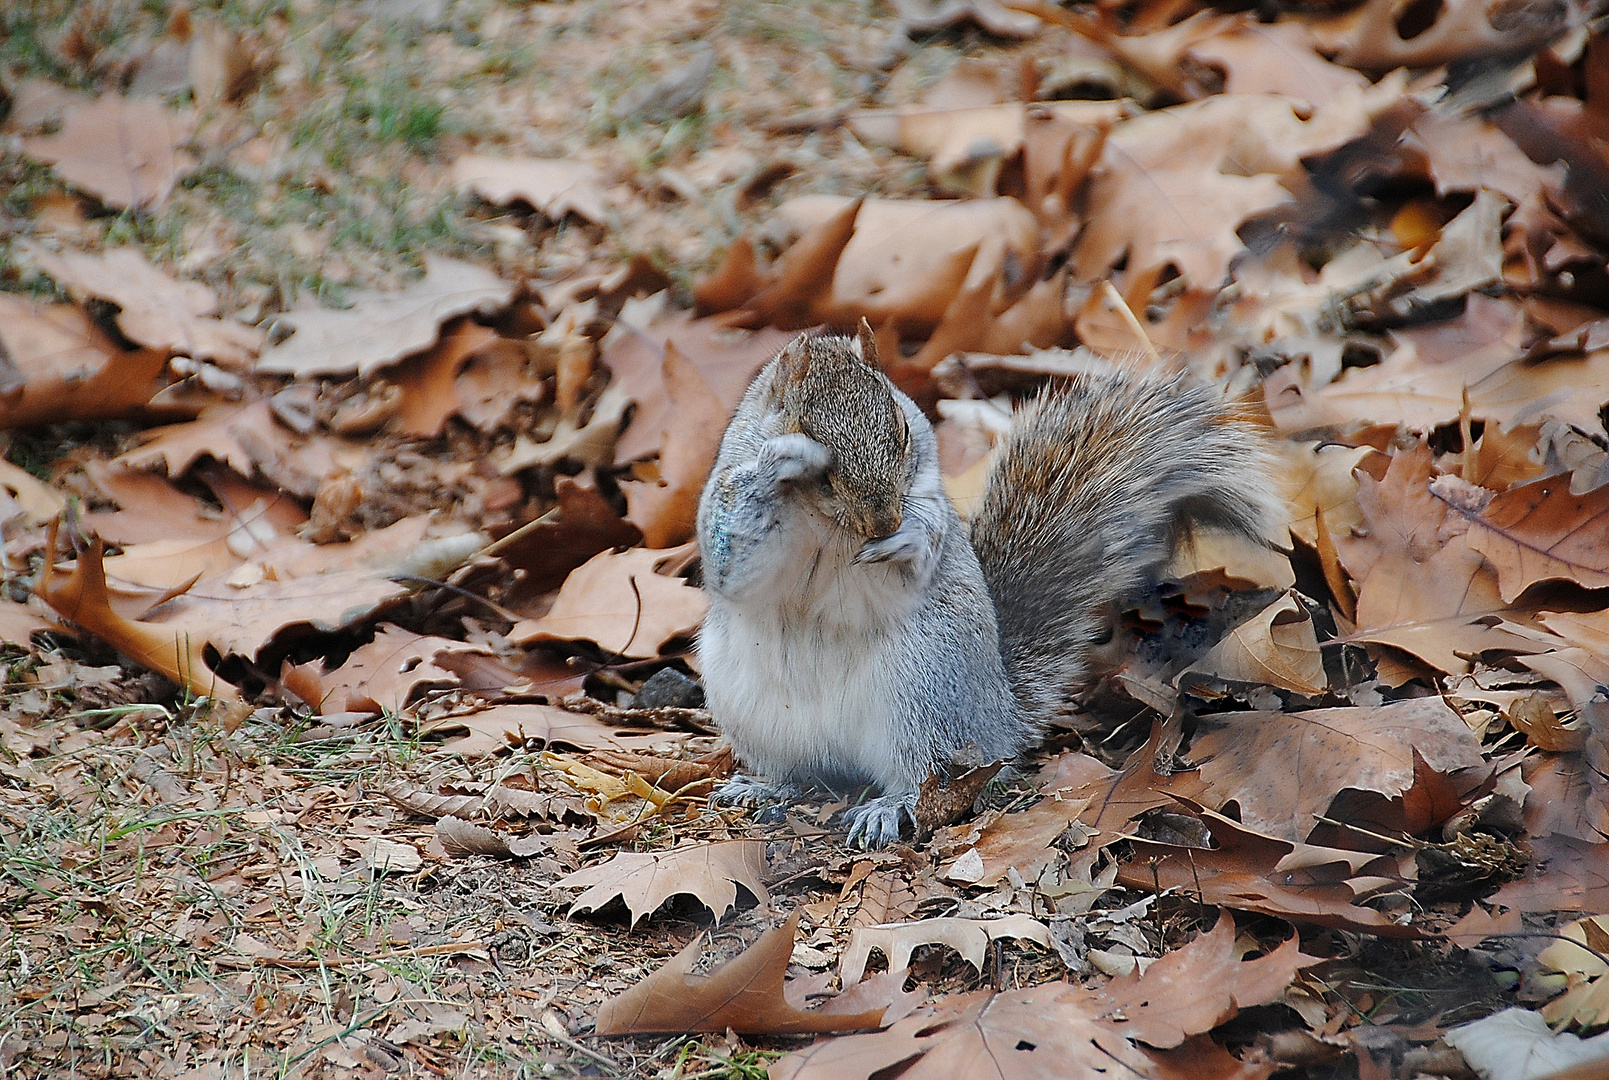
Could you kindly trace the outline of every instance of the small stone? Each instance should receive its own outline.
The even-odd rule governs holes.
[[[699,683],[673,668],[668,667],[662,669],[645,681],[635,696],[634,707],[640,709],[667,708],[697,708],[703,706],[705,698],[703,690]]]

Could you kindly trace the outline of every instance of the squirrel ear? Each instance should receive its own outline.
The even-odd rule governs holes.
[[[869,366],[874,368],[880,368],[875,335],[867,319],[863,316],[860,322],[858,330],[858,340],[863,361]]]

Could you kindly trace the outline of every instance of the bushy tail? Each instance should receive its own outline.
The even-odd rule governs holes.
[[[1086,675],[1090,649],[1106,635],[1105,607],[1145,586],[1194,526],[1218,527],[1259,537],[1282,518],[1284,507],[1274,483],[1270,451],[1251,425],[1234,417],[1209,388],[1173,377],[1121,372],[1085,376],[1043,394],[1018,414],[987,483],[980,510],[972,522],[971,537],[996,606],[1002,650],[1015,691],[1029,719],[1044,721]]]

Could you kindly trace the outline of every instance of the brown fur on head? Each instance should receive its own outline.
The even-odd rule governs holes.
[[[870,328],[863,320],[859,337],[803,334],[782,349],[773,387],[780,413],[794,428],[830,449],[836,458],[827,478],[832,496],[829,509],[839,524],[871,539],[896,532],[902,521],[901,495],[909,465],[911,446],[907,421],[884,376],[877,369],[876,349]]]

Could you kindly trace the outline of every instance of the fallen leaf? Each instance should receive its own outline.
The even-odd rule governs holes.
[[[302,376],[356,374],[363,376],[436,344],[442,323],[455,316],[473,312],[489,315],[509,305],[515,286],[478,265],[437,257],[428,257],[424,278],[400,292],[374,291],[352,294],[350,307],[343,311],[316,310],[288,312],[278,322],[295,331],[288,341],[263,351],[255,368],[261,373]]]
[[[603,198],[604,179],[594,168],[578,162],[529,158],[501,158],[469,153],[453,160],[452,183],[460,190],[469,190],[496,206],[522,200],[556,223],[571,213],[597,224],[607,224],[608,215]]]
[[[550,842],[540,833],[522,837],[514,837],[505,832],[449,815],[439,818],[435,824],[435,835],[449,855],[482,855],[494,857],[525,857],[550,851]]]
[[[88,103],[67,109],[61,130],[54,135],[23,138],[23,153],[51,165],[66,182],[96,197],[113,209],[154,210],[165,202],[178,182],[195,169],[197,160],[178,148],[188,140],[195,126],[193,117],[166,109],[156,99],[127,99],[117,93],[107,93]]]
[[[1541,1014],[1529,1010],[1509,1008],[1478,1021],[1453,1028],[1443,1033],[1444,1041],[1460,1053],[1483,1080],[1542,1080],[1547,1077],[1575,1080],[1601,1075],[1609,1058],[1609,1032],[1584,1040],[1571,1033],[1555,1033]]]
[[[1269,685],[1312,697],[1321,695],[1328,685],[1312,619],[1293,593],[1289,593],[1234,628],[1205,655],[1180,674],[1175,684],[1184,685],[1189,675],[1208,676],[1233,682]]]
[[[1060,798],[1053,795],[1020,812],[993,816],[980,825],[961,826],[969,835],[975,831],[976,837],[958,858],[971,857],[972,872],[958,877],[955,859],[940,870],[942,876],[971,886],[990,887],[1004,880],[1013,869],[1027,882],[1037,882],[1046,869],[1055,862],[1059,853],[1057,843],[1088,806],[1088,798]]]
[[[1453,675],[1469,670],[1470,657],[1487,650],[1533,653],[1546,651],[1546,645],[1489,623],[1489,617],[1507,612],[1494,568],[1471,546],[1466,523],[1431,492],[1432,456],[1426,444],[1395,453],[1383,480],[1361,476],[1358,500],[1365,526],[1335,540],[1339,556],[1349,575],[1358,583],[1356,638],[1402,649]]]
[[[1295,935],[1261,957],[1243,961],[1233,917],[1223,910],[1213,928],[1181,948],[1169,951],[1140,972],[1114,979],[1093,991],[1105,1007],[1101,1012],[1127,1038],[1158,1049],[1171,1049],[1184,1043],[1190,1036],[1209,1032],[1245,1009],[1276,1001],[1302,969],[1320,962],[1320,958],[1302,954]]]
[[[715,460],[729,414],[728,406],[712,389],[696,365],[682,355],[673,342],[666,341],[663,375],[667,413],[659,457],[657,481],[629,481],[621,483],[629,506],[627,518],[642,531],[645,547],[666,548],[689,541],[693,536],[701,491]]]
[[[1342,789],[1376,792],[1388,798],[1399,797],[1415,784],[1415,754],[1440,774],[1483,766],[1480,741],[1462,719],[1438,697],[1426,697],[1367,708],[1328,708],[1295,713],[1260,712],[1215,714],[1201,718],[1201,729],[1190,749],[1204,789],[1197,799],[1210,799],[1214,805],[1238,804],[1243,825],[1290,842],[1304,840]]]
[[[373,641],[354,650],[340,667],[322,672],[320,682],[324,695],[320,700],[307,702],[317,712],[385,711],[394,714],[403,712],[413,697],[426,688],[456,686],[459,680],[455,674],[434,665],[433,659],[445,649],[464,650],[464,643],[445,638],[417,634],[391,625],[380,625]]]
[[[582,749],[620,747],[630,740],[616,737],[616,728],[602,723],[592,716],[541,704],[500,704],[473,712],[455,715],[432,721],[421,729],[420,736],[435,736],[460,731],[467,733],[442,743],[441,751],[468,757],[484,756],[513,747],[567,745]]]
[[[1570,911],[1593,913],[1609,910],[1609,844],[1592,842],[1562,835],[1531,837],[1532,859],[1522,878],[1506,883],[1487,902],[1527,912]]]
[[[422,438],[434,438],[441,434],[448,418],[458,412],[463,404],[459,390],[460,371],[475,355],[501,339],[495,331],[466,319],[444,329],[439,342],[424,353],[404,360],[390,374],[403,395],[393,424],[400,434]]]
[[[1174,888],[1199,897],[1201,902],[1307,923],[1394,938],[1419,939],[1428,935],[1413,925],[1396,922],[1381,912],[1354,902],[1379,891],[1404,885],[1389,857],[1282,840],[1244,827],[1230,819],[1181,799],[1181,803],[1202,819],[1217,846],[1209,849],[1177,846],[1132,837],[1136,858],[1120,867],[1117,881],[1127,887],[1151,891]]]
[[[193,358],[213,360],[227,366],[244,366],[261,350],[265,337],[260,330],[218,316],[219,304],[211,289],[198,282],[178,282],[149,263],[137,249],[128,247],[110,249],[98,256],[70,250],[54,253],[34,245],[27,248],[42,268],[81,303],[92,297],[107,300],[120,307],[116,325],[135,344]]]
[[[992,941],[1007,938],[1032,941],[1047,949],[1051,948],[1049,928],[1025,913],[998,919],[941,918],[855,928],[840,960],[839,971],[841,983],[846,988],[860,982],[872,949],[882,951],[891,972],[908,969],[912,953],[917,945],[941,944],[953,949],[977,971],[982,972],[986,949]]]
[[[126,351],[110,339],[80,307],[66,304],[38,304],[10,294],[0,297],[0,426],[15,428],[67,420],[89,420],[126,417],[139,412],[166,383],[158,380],[168,363],[166,354],[152,350]]]
[[[771,899],[762,879],[766,869],[765,842],[757,840],[730,840],[678,847],[656,852],[618,852],[604,863],[577,871],[554,883],[559,888],[588,887],[570,906],[570,914],[597,910],[619,896],[631,912],[631,927],[675,894],[690,894],[709,908],[717,923],[735,906],[737,885],[741,885],[765,907]]]
[[[1270,210],[1293,197],[1280,179],[1296,170],[1301,157],[1334,147],[1363,132],[1360,119],[1320,114],[1302,120],[1305,105],[1271,95],[1237,97],[1221,96],[1144,114],[1116,125],[1107,138],[1103,156],[1086,189],[1086,225],[1073,252],[1076,277],[1086,281],[1100,279],[1126,255],[1129,273],[1141,273],[1173,263],[1188,283],[1214,289],[1226,278],[1231,261],[1244,249],[1236,230],[1252,216]]]
[[[1382,72],[1401,67],[1422,68],[1494,55],[1524,55],[1557,34],[1566,24],[1567,8],[1529,8],[1518,19],[1494,0],[1460,0],[1439,4],[1420,13],[1404,0],[1368,0],[1346,14],[1309,24],[1314,38],[1335,63],[1362,70]]]
[[[661,550],[640,548],[619,552],[603,552],[570,573],[548,613],[539,619],[521,621],[508,632],[509,640],[521,645],[542,641],[592,641],[606,654],[624,657],[655,657],[670,640],[691,636],[701,622],[708,605],[701,591],[688,585],[683,579],[658,572],[660,568],[686,559],[690,547]]]
[[[211,671],[204,658],[206,638],[187,634],[180,629],[126,619],[112,609],[105,576],[103,543],[97,538],[80,556],[71,573],[59,578],[48,570],[36,588],[36,593],[62,617],[105,641],[141,665],[158,672],[197,695],[230,701],[238,700],[238,690]],[[46,567],[53,567],[56,557],[56,527],[50,529]]]
[[[1452,477],[1437,477],[1429,490],[1470,525],[1469,544],[1496,566],[1502,598],[1511,603],[1527,588],[1542,581],[1568,580],[1590,589],[1609,587],[1609,487],[1577,495],[1570,493],[1568,477],[1547,477],[1497,493],[1465,483],[1451,483]]]
[[[806,1010],[783,977],[791,957],[800,913],[796,911],[779,927],[769,929],[743,953],[705,975],[690,974],[703,942],[698,937],[676,956],[625,993],[605,1001],[598,1011],[594,1030],[600,1035],[737,1031],[746,1034],[796,1034],[880,1027],[885,1012],[900,998],[900,987],[884,985],[882,1002],[864,1001],[848,991],[814,1010]]]

